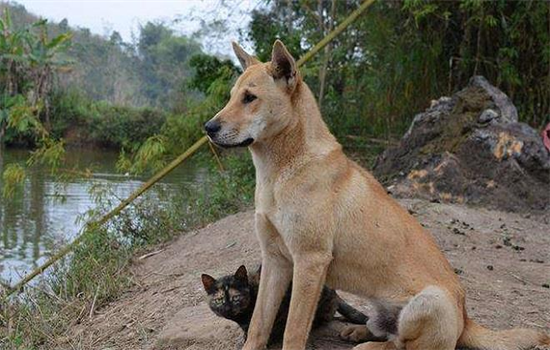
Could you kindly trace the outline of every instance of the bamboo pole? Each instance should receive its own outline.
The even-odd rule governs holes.
[[[6,291],[5,297],[10,295],[19,290],[30,281],[43,272],[54,263],[66,255],[85,238],[90,228],[99,227],[117,215],[132,202],[140,196],[156,183],[163,178],[198,150],[204,144],[208,141],[208,137],[204,136],[174,160],[166,167],[156,174],[116,207],[97,221],[86,224],[82,234],[69,244],[61,249],[43,264],[34,270],[11,288]],[[360,7],[351,13],[346,19],[302,57],[297,62],[298,67],[304,64],[355,21],[365,10],[373,4],[375,0],[365,0]],[[217,156],[214,150],[214,154]]]

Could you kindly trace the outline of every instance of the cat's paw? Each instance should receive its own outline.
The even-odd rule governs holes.
[[[352,325],[350,326],[344,327],[340,334],[340,338],[347,341],[356,342],[360,342],[368,340],[370,333],[365,325]]]

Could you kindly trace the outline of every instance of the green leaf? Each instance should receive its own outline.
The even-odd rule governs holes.
[[[3,196],[7,198],[11,198],[15,192],[17,188],[21,187],[22,184],[25,178],[25,170],[21,165],[17,164],[8,164],[2,175],[3,181]]]
[[[46,46],[49,49],[56,49],[61,45],[69,41],[72,37],[72,33],[63,33],[52,39]]]

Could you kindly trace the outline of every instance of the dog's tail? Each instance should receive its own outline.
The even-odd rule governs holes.
[[[480,325],[469,319],[466,319],[465,327],[457,345],[460,347],[473,348],[483,350],[516,350],[529,349],[538,346],[550,345],[550,337],[546,334],[542,332],[529,329],[523,329],[519,328],[502,331],[492,331]]]
[[[368,321],[368,317],[364,314],[346,302],[341,298],[337,295],[338,301],[338,306],[337,310],[345,319],[351,323],[356,324],[361,324],[366,326],[366,322]]]

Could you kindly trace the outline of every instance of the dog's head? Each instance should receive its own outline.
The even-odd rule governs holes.
[[[243,68],[244,72],[238,79],[231,91],[231,96],[227,105],[210,120],[204,126],[209,137],[215,144],[224,147],[248,146],[256,142],[260,142],[274,136],[286,127],[291,122],[292,108],[291,98],[301,80],[295,61],[281,41],[277,40],[273,47],[271,62],[261,63],[254,57],[245,52],[238,44],[233,43],[233,49]]]

